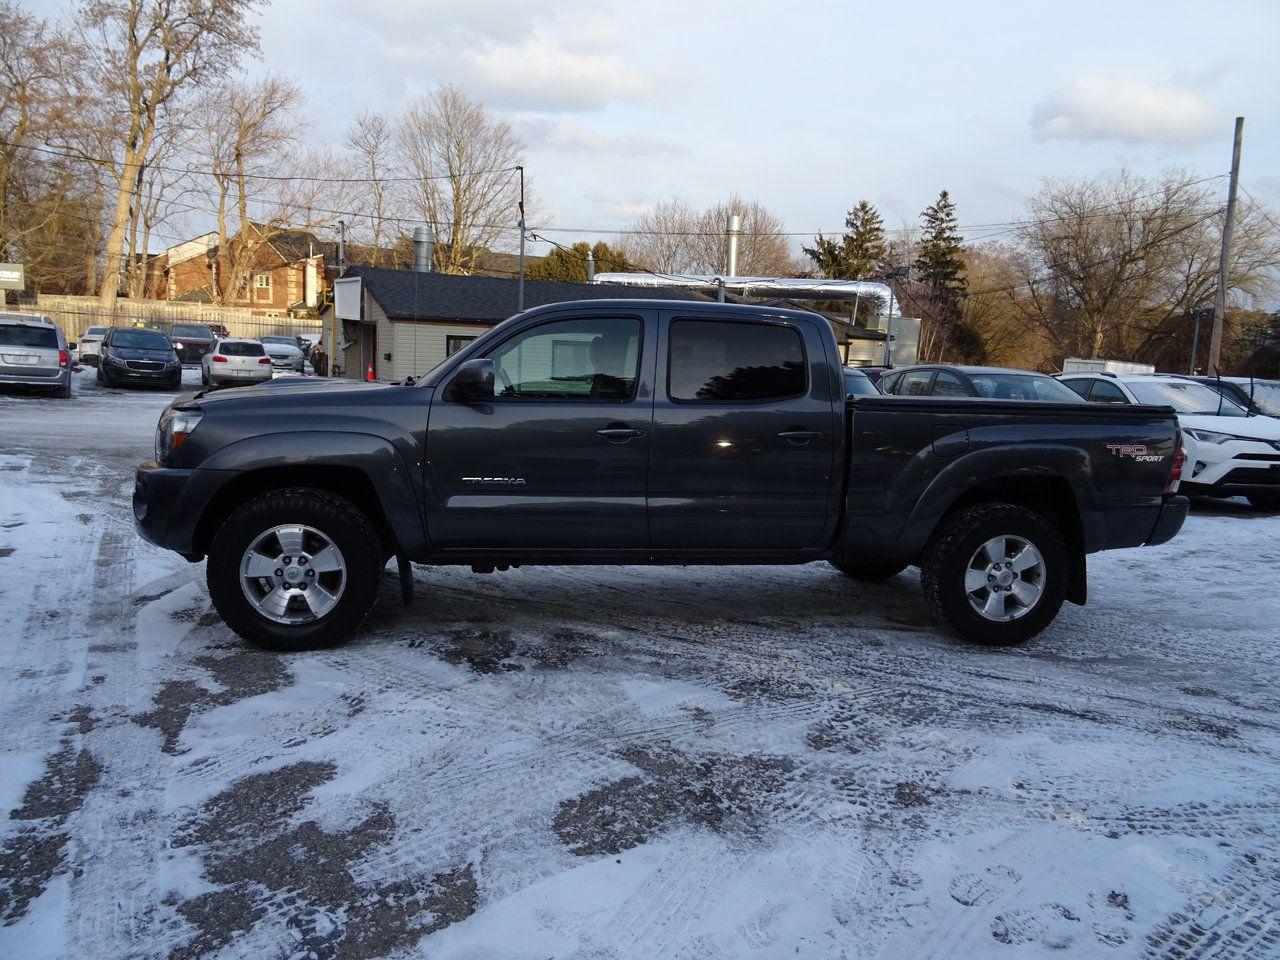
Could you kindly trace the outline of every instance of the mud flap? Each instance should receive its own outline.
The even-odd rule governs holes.
[[[1086,554],[1081,550],[1068,547],[1070,555],[1065,599],[1074,604],[1084,606],[1087,600],[1087,563]]]
[[[411,605],[413,598],[413,582],[411,561],[404,554],[397,554],[397,561],[402,602],[405,607]]]

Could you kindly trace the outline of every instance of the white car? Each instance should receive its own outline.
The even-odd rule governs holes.
[[[1245,496],[1257,509],[1280,510],[1280,420],[1264,416],[1250,416],[1242,407],[1200,383],[1172,375],[1119,375],[1092,373],[1059,374],[1058,379],[1087,400],[1094,402],[1151,404],[1173,406],[1182,429],[1186,464],[1183,470],[1180,493],[1218,497]]]
[[[202,384],[211,387],[260,383],[272,379],[273,375],[272,359],[259,341],[250,339],[227,339],[215,340],[212,350],[201,359]]]
[[[91,326],[85,330],[79,341],[78,352],[80,360],[94,366],[97,364],[102,342],[106,335],[108,328],[104,326]]]
[[[305,358],[303,352],[296,342],[296,338],[279,336],[265,336],[259,339],[267,353],[271,358],[273,365],[277,370],[299,374],[305,374]]]

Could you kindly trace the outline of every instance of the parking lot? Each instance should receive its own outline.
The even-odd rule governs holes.
[[[155,420],[173,393],[103,389],[88,369],[76,375],[70,401],[0,392],[0,808],[0,955],[16,957],[862,957],[1275,957],[1280,950],[1280,520],[1237,501],[1198,507],[1171,544],[1092,557],[1089,606],[1072,607],[1025,649],[976,649],[938,631],[929,620],[914,569],[884,584],[858,585],[824,564],[795,567],[526,568],[484,577],[459,568],[415,568],[417,604],[402,608],[390,569],[380,602],[354,642],[336,650],[279,657],[247,647],[220,622],[206,595],[202,569],[137,538],[129,505],[135,462],[150,458]]]

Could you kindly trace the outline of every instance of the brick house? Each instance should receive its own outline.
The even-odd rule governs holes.
[[[274,235],[259,247],[240,289],[227,305],[249,307],[266,317],[314,312],[328,287],[326,259],[331,247],[305,231],[285,231]],[[217,234],[212,232],[174,246],[150,259],[145,293],[148,299],[208,303],[214,302],[214,283],[217,275],[219,246]],[[229,246],[239,243],[238,235],[229,239]]]

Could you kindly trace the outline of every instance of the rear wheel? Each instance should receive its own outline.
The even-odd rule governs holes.
[[[1249,495],[1248,499],[1251,505],[1256,509],[1262,511],[1280,511],[1280,493],[1264,493],[1262,494],[1253,494]]]
[[[210,595],[222,619],[242,638],[276,651],[295,651],[335,645],[347,638],[366,617],[376,600],[381,568],[386,564],[382,545],[370,519],[348,501],[335,495],[305,488],[290,488],[261,495],[230,515],[217,531],[209,548],[206,574]]]
[[[1065,597],[1067,577],[1067,549],[1059,531],[1041,515],[1017,505],[994,503],[964,508],[943,521],[926,548],[921,570],[925,596],[936,618],[969,641],[992,646],[1006,646],[1021,643],[1041,632],[1056,616]]]
[[[865,582],[874,582],[891,578],[904,571],[909,564],[894,562],[884,562],[850,563],[837,560],[830,560],[831,565],[852,579]]]

